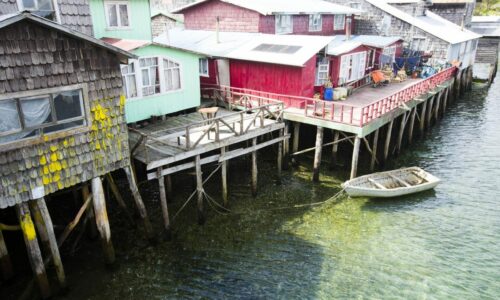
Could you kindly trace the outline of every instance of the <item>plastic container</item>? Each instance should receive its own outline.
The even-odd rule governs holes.
[[[331,101],[333,100],[333,96],[334,92],[333,93],[333,88],[325,88],[324,91],[324,100]]]

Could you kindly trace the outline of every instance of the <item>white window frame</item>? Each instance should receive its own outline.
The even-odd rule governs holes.
[[[61,23],[60,12],[58,4],[58,1],[54,0],[51,0],[55,13],[56,20],[53,20],[57,23]],[[17,2],[18,8],[20,12],[25,10],[32,11],[38,11],[35,9],[36,10],[28,9],[24,8],[24,5],[22,0],[17,0]],[[38,0],[34,0],[36,1],[37,4],[38,2]]]
[[[385,47],[382,52],[383,55],[392,56],[392,62],[396,61],[395,60],[395,57],[397,49],[397,46],[395,45],[391,45],[393,46]]]
[[[130,29],[132,25],[131,22],[130,5],[129,1],[104,1],[104,11],[106,23],[106,28],[109,30],[115,30],[126,29],[124,30]],[[117,15],[117,26],[110,26],[110,22],[109,18],[108,7],[110,5],[115,5],[115,7]],[[127,8],[128,24],[127,26],[122,26],[121,24],[119,5],[126,5]]]
[[[345,30],[346,24],[346,15],[344,14],[335,14],[334,17],[333,25],[333,29],[334,31],[341,30]],[[336,25],[338,25],[337,23],[343,24],[342,25],[342,27]],[[341,21],[342,19],[341,23],[339,20],[340,20],[340,18],[342,18]]]
[[[427,39],[424,37],[413,37],[412,40],[411,49],[415,51],[427,51]],[[416,46],[417,45],[419,46]]]
[[[128,65],[122,65],[121,64],[120,69],[122,73],[123,86],[125,91],[126,98],[129,99],[138,97],[139,92],[138,90],[137,71],[138,61],[132,61],[132,59]],[[130,95],[129,87],[126,80],[126,77],[132,77],[133,75],[135,83],[136,89],[136,96],[132,97],[128,95]],[[134,69],[134,73],[130,73],[124,74],[122,68],[129,65],[133,65]]]
[[[278,34],[286,34],[293,33],[293,15],[285,14],[279,14],[275,15],[275,33]],[[282,27],[283,23],[289,23],[284,26],[283,25]]]
[[[315,86],[321,86],[329,80],[330,76],[329,72],[330,70],[330,59],[327,57],[323,57],[318,62],[316,67]],[[323,75],[327,74],[326,75],[326,76]]]
[[[339,74],[339,82],[342,84],[348,83],[353,81],[358,80],[364,77],[366,70],[366,63],[367,51],[357,52],[357,53],[342,55],[340,59],[341,59]]]
[[[6,151],[22,147],[29,141],[31,144],[36,143],[36,139],[41,143],[45,142],[44,137],[49,137],[56,134],[58,138],[62,138],[73,135],[89,131],[92,124],[90,109],[89,107],[88,88],[87,84],[77,84],[73,85],[51,88],[42,89],[19,92],[2,94],[0,96],[0,102],[3,101],[13,99],[18,99],[16,103],[19,103],[20,99],[39,97],[40,96],[51,95],[64,92],[79,90],[80,92],[80,105],[82,113],[82,116],[64,120],[61,122],[54,121],[41,126],[36,126],[32,128],[27,128],[35,130],[39,128],[47,127],[59,124],[82,120],[84,121],[82,125],[47,133],[43,133],[35,136],[26,137],[0,144],[0,152]],[[8,132],[2,133],[3,136],[19,133],[27,129],[21,122],[21,129]],[[55,110],[52,98],[51,103],[51,108],[53,114]],[[18,113],[22,113],[18,104]]]
[[[162,65],[161,72],[163,76],[163,80],[160,83],[160,88],[163,93],[166,93],[178,91],[182,89],[183,85],[182,86],[181,74],[181,70],[180,66],[181,64],[175,60],[171,59],[172,58],[161,57],[161,63]],[[179,79],[179,88],[168,89],[166,82],[165,71],[169,70],[173,70],[174,69],[178,69]],[[172,63],[177,64],[177,67],[170,67],[168,66],[168,62]],[[165,65],[165,60],[167,60],[167,65]]]
[[[199,75],[203,77],[210,77],[210,73],[209,66],[208,58],[199,58]],[[201,64],[206,65],[206,73],[203,72],[203,68],[204,69]]]
[[[308,27],[309,32],[317,32],[322,31],[322,15],[320,14],[312,14],[310,15],[309,16],[309,29]],[[319,22],[316,25],[315,23],[314,25],[315,21]]]
[[[145,56],[138,59],[130,60],[129,61],[130,64],[135,63],[135,76],[136,82],[137,96],[136,97],[128,98],[126,99],[132,101],[145,98],[161,96],[166,94],[182,92],[184,88],[183,64],[177,60],[167,56],[158,56]],[[161,92],[149,95],[144,95],[142,91],[143,87],[142,82],[142,75],[141,68],[139,63],[139,59],[147,59],[145,58],[157,58],[158,60],[159,75],[160,85],[160,91]],[[169,60],[179,65],[179,80],[180,88],[173,90],[167,90],[166,85],[166,81],[164,74],[164,59]],[[124,73],[121,77],[123,78]]]

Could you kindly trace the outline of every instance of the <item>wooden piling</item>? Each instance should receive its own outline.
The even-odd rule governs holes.
[[[281,179],[283,163],[283,143],[279,142],[281,143],[278,143],[277,163],[277,170],[278,180],[280,180]],[[284,130],[280,131],[281,132],[283,136],[284,134]]]
[[[361,138],[358,136],[356,136],[354,143],[354,147],[352,157],[351,171],[350,178],[351,179],[355,178],[357,175],[357,171],[359,155],[360,146]]]
[[[162,168],[158,168],[158,178],[159,188],[160,200],[163,217],[165,233],[167,240],[171,240],[171,230],[170,221],[167,202],[167,194],[165,184],[165,180],[164,176],[161,176],[161,174]]]
[[[111,239],[111,234],[107,212],[105,198],[101,179],[98,177],[94,177],[91,182],[93,203],[97,227],[100,237],[106,264],[113,264],[115,260],[115,253],[113,245]]]
[[[442,103],[442,115],[444,116],[445,113],[447,108],[447,104],[449,100],[450,95],[450,91],[451,87],[447,87],[445,90],[445,94]]]
[[[321,162],[322,150],[323,142],[324,128],[320,126],[317,126],[317,130],[315,147],[315,151],[313,167],[313,174],[312,178],[314,182],[318,182],[319,181],[320,171]]]
[[[252,165],[251,170],[252,168],[251,180],[251,184],[252,196],[255,197],[257,196],[258,177],[257,160],[257,152],[255,149],[252,153]],[[255,148],[257,144],[257,139],[253,137],[252,142],[252,146]]]
[[[203,204],[204,196],[203,181],[201,165],[201,159],[199,154],[195,158],[195,167],[196,179],[197,201],[198,222],[199,226],[204,224],[206,220],[204,208],[204,202]]]
[[[46,205],[44,198],[41,198],[36,200],[30,201],[29,204],[37,230],[40,236],[40,239],[46,250],[46,255],[51,255],[54,266],[56,271],[57,278],[61,288],[66,288],[66,279],[63,264],[61,258],[57,241],[56,237],[54,232],[53,225],[50,214]]]
[[[143,223],[144,229],[146,236],[149,240],[154,240],[154,235],[151,223],[148,216],[147,211],[141,196],[136,182],[136,178],[131,167],[128,166],[123,169],[126,174],[128,181],[130,189],[131,189],[133,198],[139,213],[139,215]]]
[[[434,117],[436,124],[439,120],[439,111],[440,113],[441,100],[443,95],[443,91],[441,91],[436,97],[436,103],[434,113]]]
[[[4,280],[8,280],[12,278],[13,276],[13,272],[12,263],[10,259],[10,256],[7,249],[1,229],[0,230],[0,268],[2,273],[2,277]]]
[[[434,95],[430,100],[426,117],[426,127],[429,129],[431,126],[432,116],[433,112],[433,108],[435,100],[435,99],[437,95]]]
[[[228,193],[227,173],[227,160],[223,160],[221,163],[221,171],[222,189],[222,193],[223,203],[224,207],[228,207],[228,200],[229,202]],[[226,147],[222,147],[221,150],[221,157],[225,156],[226,151]]]
[[[420,122],[419,126],[420,132],[420,137],[423,137],[425,129],[426,112],[427,106],[427,100],[422,104],[422,108],[420,118]]]
[[[299,122],[295,122],[294,125],[293,135],[292,148],[292,154],[294,154],[299,151],[299,147],[300,129],[300,124]],[[297,163],[298,157],[295,155],[292,157],[292,162],[295,163]]]
[[[386,162],[389,154],[389,150],[391,138],[394,119],[388,124],[387,130],[385,142],[384,149],[384,155],[383,159],[384,163]]]
[[[16,205],[16,209],[18,217],[27,249],[27,252],[31,267],[40,290],[42,298],[46,299],[50,297],[51,292],[42,256],[39,246],[33,221],[29,209],[28,204],[24,202]]]
[[[287,138],[283,141],[283,170],[287,170],[289,169],[290,157],[290,140],[291,139]],[[287,136],[289,135],[290,127],[289,129],[290,124],[287,121],[284,130],[284,135]]]
[[[411,144],[413,139],[413,132],[416,119],[417,109],[417,107],[415,107],[412,111],[409,125],[408,134],[408,143]]]
[[[401,151],[403,137],[407,121],[407,115],[405,112],[401,117],[401,121],[398,135],[397,139],[396,150],[396,155],[399,155]]]
[[[168,175],[164,177],[165,184],[166,188],[167,197],[169,197],[169,198],[173,196],[172,176],[170,175]]]
[[[373,146],[371,156],[370,167],[370,171],[372,171],[373,172],[375,168],[375,164],[377,159],[377,152],[379,136],[379,129],[377,129],[374,134],[373,139]]]
[[[338,131],[334,131],[333,143],[332,147],[332,151],[330,163],[330,169],[332,169],[333,170],[338,162],[338,141],[340,137],[340,132]]]

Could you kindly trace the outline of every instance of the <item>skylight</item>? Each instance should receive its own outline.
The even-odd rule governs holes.
[[[275,44],[271,44],[263,43],[254,48],[253,51],[258,51],[275,53],[288,54],[293,54],[295,53],[303,47],[299,46],[281,45]]]

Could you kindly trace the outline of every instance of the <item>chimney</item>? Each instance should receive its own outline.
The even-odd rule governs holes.
[[[220,43],[219,34],[219,16],[217,16],[216,19],[216,43],[218,44]]]
[[[350,18],[346,18],[346,40],[350,40],[351,36],[351,23],[352,19]]]

